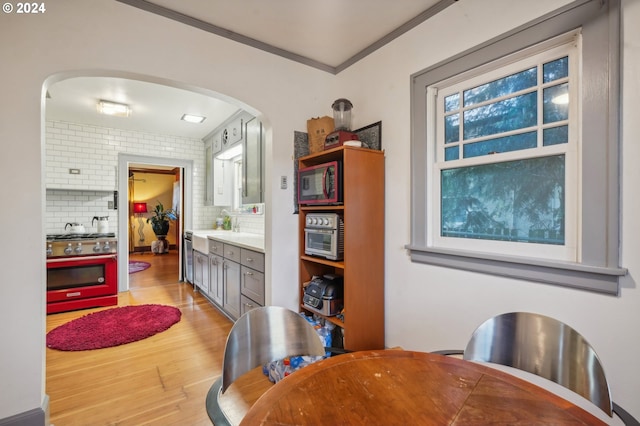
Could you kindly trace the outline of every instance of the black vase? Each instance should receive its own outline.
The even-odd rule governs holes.
[[[169,221],[164,221],[160,222],[152,222],[152,229],[156,236],[166,236],[169,230],[170,225]]]

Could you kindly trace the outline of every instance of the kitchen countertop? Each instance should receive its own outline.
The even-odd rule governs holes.
[[[260,234],[249,233],[245,232],[236,232],[224,230],[193,230],[194,248],[202,252],[207,252],[199,248],[201,244],[196,244],[196,238],[201,239],[200,243],[204,239],[209,239],[219,241],[225,243],[232,244],[236,246],[264,253],[265,249],[264,236]]]

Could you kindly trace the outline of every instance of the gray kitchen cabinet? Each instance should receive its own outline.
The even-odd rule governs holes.
[[[246,122],[245,127],[245,137],[243,143],[243,171],[242,194],[242,204],[263,203],[263,143],[262,126],[260,121],[254,117]]]
[[[223,262],[223,309],[234,319],[241,317],[241,309],[240,274],[240,264],[229,259],[225,258]]]
[[[205,148],[205,205],[213,205],[213,161],[212,146],[209,142]]]
[[[211,145],[212,143],[212,150],[211,155],[215,155],[221,151],[222,149],[222,141],[221,136],[222,138],[222,132],[220,131],[214,134],[212,138]]]
[[[224,278],[224,273],[223,269],[224,261],[223,257],[210,252],[209,257],[209,290],[208,294],[212,301],[222,308],[224,302],[223,298],[224,292],[224,288],[223,284]]]
[[[194,267],[193,276],[194,284],[198,290],[202,291],[203,293],[208,294],[209,290],[209,260],[207,255],[198,251],[194,250],[193,269]]]
[[[258,306],[264,306],[265,302],[264,269],[264,254],[262,253],[242,248],[241,253],[241,295],[242,311],[245,312]]]
[[[247,297],[243,295],[241,295],[241,315],[243,315],[247,312],[253,309],[260,307],[262,305],[259,305],[252,300]]]

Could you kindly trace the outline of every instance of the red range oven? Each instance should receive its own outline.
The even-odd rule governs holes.
[[[117,242],[113,234],[62,234],[47,236],[47,314],[96,307],[117,305]]]

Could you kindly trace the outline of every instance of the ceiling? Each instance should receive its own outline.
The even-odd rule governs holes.
[[[178,2],[171,0],[115,0],[129,5],[254,47],[331,73],[336,74],[440,11],[457,0],[403,0],[401,8],[387,0],[244,0],[240,1],[218,0],[185,0]],[[46,108],[46,119],[202,139],[237,111],[237,107],[220,100],[197,93],[156,84],[117,78],[81,77],[61,81],[49,87]],[[132,115],[127,118],[99,115],[95,105],[101,99],[125,103],[131,106]],[[201,124],[193,124],[179,120],[186,113],[205,116],[206,120]]]

